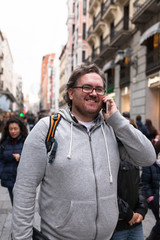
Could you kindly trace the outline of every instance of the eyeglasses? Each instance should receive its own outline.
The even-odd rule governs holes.
[[[102,87],[98,87],[94,88],[93,86],[89,85],[85,85],[81,86],[77,86],[72,88],[81,88],[84,93],[88,93],[88,94],[93,92],[95,89],[95,92],[99,95],[104,95],[105,91]]]

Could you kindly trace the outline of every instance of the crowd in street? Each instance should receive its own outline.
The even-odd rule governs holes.
[[[65,99],[69,107],[59,111],[60,117],[59,123],[55,126],[51,150],[47,154],[46,145],[46,136],[50,129],[50,117],[45,117],[36,122],[34,116],[30,115],[27,120],[29,127],[29,134],[24,119],[12,115],[7,120],[3,129],[0,144],[0,173],[1,185],[7,188],[13,208],[12,221],[12,240],[25,240],[38,239],[38,234],[43,239],[58,240],[56,239],[85,240],[93,239],[98,240],[144,240],[143,228],[142,224],[149,206],[155,217],[155,224],[146,240],[160,240],[159,194],[160,176],[160,135],[150,119],[146,119],[143,124],[141,115],[137,115],[135,120],[131,119],[129,112],[120,113],[113,99],[105,94],[105,80],[103,72],[94,64],[87,66],[83,65],[76,68],[72,73],[67,84]],[[40,183],[39,208],[41,220],[41,232],[34,230],[32,225],[35,205],[36,190]],[[108,106],[107,113],[102,108],[102,104],[107,102]]]

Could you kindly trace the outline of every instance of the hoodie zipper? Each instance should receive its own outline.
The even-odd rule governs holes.
[[[96,205],[97,211],[95,220],[96,230],[95,236],[93,240],[96,240],[97,236],[97,226],[98,212],[98,194],[97,183],[97,179],[95,173],[95,165],[94,160],[92,147],[91,140],[91,133],[89,130],[89,134],[88,132],[90,146],[92,159],[93,171],[95,182],[95,187],[96,197],[96,201],[97,207]]]

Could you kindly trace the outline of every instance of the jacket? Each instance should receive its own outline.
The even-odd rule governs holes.
[[[12,154],[14,153],[18,153],[21,154],[23,146],[23,144],[22,139],[21,134],[17,139],[15,144],[10,136],[7,137],[1,145],[0,155],[1,169],[1,184],[3,187],[12,188],[13,188],[14,185],[16,180],[17,171],[18,163]]]
[[[138,121],[136,122],[139,130],[147,137],[149,137],[149,131],[145,124],[140,121]]]
[[[149,203],[149,207],[153,212],[155,216],[156,219],[159,219],[159,196],[160,178],[160,165],[159,167],[157,163],[154,163],[152,166],[148,167],[143,167],[142,170],[142,181],[144,185],[146,194],[146,197],[149,198],[150,196],[154,196],[154,200]]]
[[[13,226],[13,240],[31,240],[32,230],[32,224],[34,213],[36,190],[37,186],[41,183],[41,187],[39,197],[39,211],[41,218],[41,230],[50,240],[109,240],[115,228],[118,219],[117,190],[117,177],[120,159],[119,154],[118,145],[115,137],[115,133],[123,143],[126,149],[121,149],[120,154],[123,158],[140,165],[150,165],[154,162],[155,156],[155,152],[153,147],[149,140],[138,130],[133,128],[125,118],[117,111],[105,122],[101,112],[95,120],[95,124],[88,133],[83,125],[79,124],[77,120],[70,114],[69,109],[60,110],[62,117],[56,129],[55,136],[58,146],[55,158],[52,164],[48,163],[49,157],[46,152],[45,139],[47,134],[49,123],[49,117],[43,118],[37,123],[30,133],[25,142],[18,170],[17,178],[14,189]],[[129,158],[128,154],[133,157]]]
[[[130,229],[138,225],[139,224],[135,224],[131,226],[130,226],[128,222],[132,219],[133,215],[133,212],[136,212],[142,215],[144,220],[144,218],[148,209],[148,205],[146,199],[145,190],[144,192],[144,187],[140,180],[140,176],[139,167],[135,166],[128,162],[121,160],[120,165],[118,176],[118,196],[119,216],[119,220],[116,227],[116,230],[119,231]]]

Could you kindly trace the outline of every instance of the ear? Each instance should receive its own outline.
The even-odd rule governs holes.
[[[74,89],[73,88],[69,88],[68,92],[69,98],[71,101],[73,98]]]

